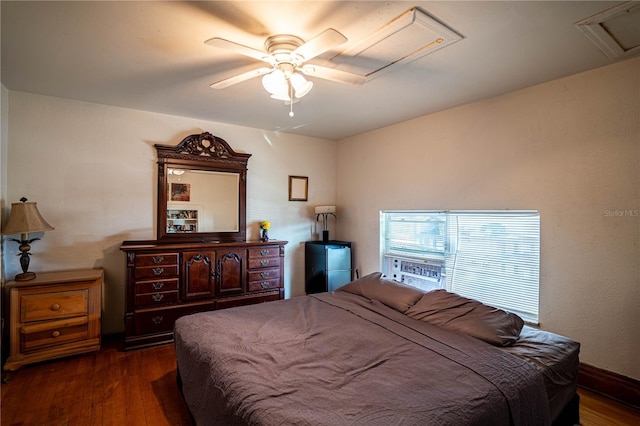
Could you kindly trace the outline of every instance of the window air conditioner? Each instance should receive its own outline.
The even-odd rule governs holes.
[[[429,291],[437,289],[444,289],[446,284],[445,275],[445,267],[444,262],[433,260],[423,260],[409,259],[392,256],[385,256],[384,269],[383,273],[390,279],[418,288],[424,291]]]

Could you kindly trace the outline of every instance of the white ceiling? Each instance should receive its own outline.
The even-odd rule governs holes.
[[[1,1],[1,81],[7,89],[156,112],[331,139],[339,139],[448,108],[483,99],[612,63],[574,24],[621,3],[617,1],[449,1],[439,2],[353,1],[220,2],[110,1],[35,2],[31,1]],[[294,105],[295,117],[288,117],[289,106],[268,96],[258,77],[219,91],[208,87],[218,75],[233,75],[238,67],[248,70],[263,63],[205,45],[204,40],[219,36],[263,51],[266,37],[287,32],[308,40],[328,28],[335,28],[349,39],[338,49],[309,62],[320,64],[327,58],[354,45],[414,5],[462,36],[462,40],[355,87],[313,78],[313,90]]]

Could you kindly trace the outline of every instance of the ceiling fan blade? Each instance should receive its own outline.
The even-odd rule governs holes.
[[[347,38],[335,29],[329,28],[307,42],[303,44],[293,51],[291,55],[300,55],[303,59],[303,61],[307,61],[347,41]]]
[[[221,80],[211,84],[210,87],[216,89],[222,89],[242,82],[271,72],[274,68],[264,67],[256,69],[236,75],[232,77]]]
[[[337,82],[349,84],[355,84],[362,85],[366,80],[366,76],[364,76],[331,68],[308,64],[299,68],[304,74]]]
[[[272,64],[275,63],[275,58],[268,53],[221,38],[216,37],[205,41],[205,44],[214,47],[253,58],[262,61]]]

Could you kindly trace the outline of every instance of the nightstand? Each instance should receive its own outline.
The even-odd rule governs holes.
[[[9,302],[9,312],[10,355],[4,366],[4,370],[13,371],[27,364],[99,350],[101,343],[101,313],[103,274],[103,269],[74,270],[39,273],[35,279],[21,282],[11,281],[5,285]]]

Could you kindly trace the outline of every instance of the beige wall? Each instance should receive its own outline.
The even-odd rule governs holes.
[[[248,163],[247,198],[247,225],[249,238],[258,239],[260,220],[271,220],[270,238],[287,240],[285,263],[285,291],[287,297],[304,294],[304,241],[312,239],[315,226],[313,205],[334,203],[336,142],[283,134],[237,126],[112,107],[10,91],[9,95],[7,191],[1,198],[8,205],[24,196],[37,203],[42,214],[56,230],[40,235],[43,239],[32,244],[31,270],[38,271],[96,267],[104,267],[106,280],[103,328],[105,333],[123,332],[125,271],[125,259],[119,248],[123,240],[155,238],[156,171],[154,143],[178,144],[186,135],[208,131],[226,140],[234,150],[253,154]],[[288,202],[288,175],[309,176],[309,202]],[[9,280],[20,270],[16,243],[4,240],[5,273]]]
[[[118,249],[122,240],[155,237],[155,159],[153,143],[177,144],[185,135],[207,130],[227,140],[236,151],[250,152],[248,184],[248,231],[251,238],[258,237],[258,221],[267,219],[273,222],[270,237],[288,240],[285,283],[288,297],[304,294],[303,241],[315,237],[314,205],[338,203],[337,234],[332,228],[331,237],[354,241],[355,266],[364,274],[379,269],[378,217],[380,209],[540,209],[542,233],[541,286],[541,328],[572,337],[582,343],[581,361],[640,380],[640,217],[623,214],[640,208],[640,59],[635,59],[353,137],[337,143],[223,124],[91,104],[3,90],[2,117],[3,153],[2,202],[5,206],[25,196],[38,203],[45,218],[57,228],[33,244],[33,271],[100,266],[106,269],[104,332],[121,332],[124,308],[124,258]],[[309,176],[309,203],[287,202],[287,175]],[[15,243],[4,242],[5,273],[9,279],[19,271]]]
[[[354,242],[355,262],[363,275],[379,269],[379,211],[383,209],[539,209],[541,213],[541,286],[540,318],[541,328],[571,337],[582,344],[581,361],[640,380],[640,216],[640,59],[634,59],[480,102],[467,105],[356,136],[340,142],[338,146],[338,179],[337,202],[342,211],[338,226],[340,237]]]

